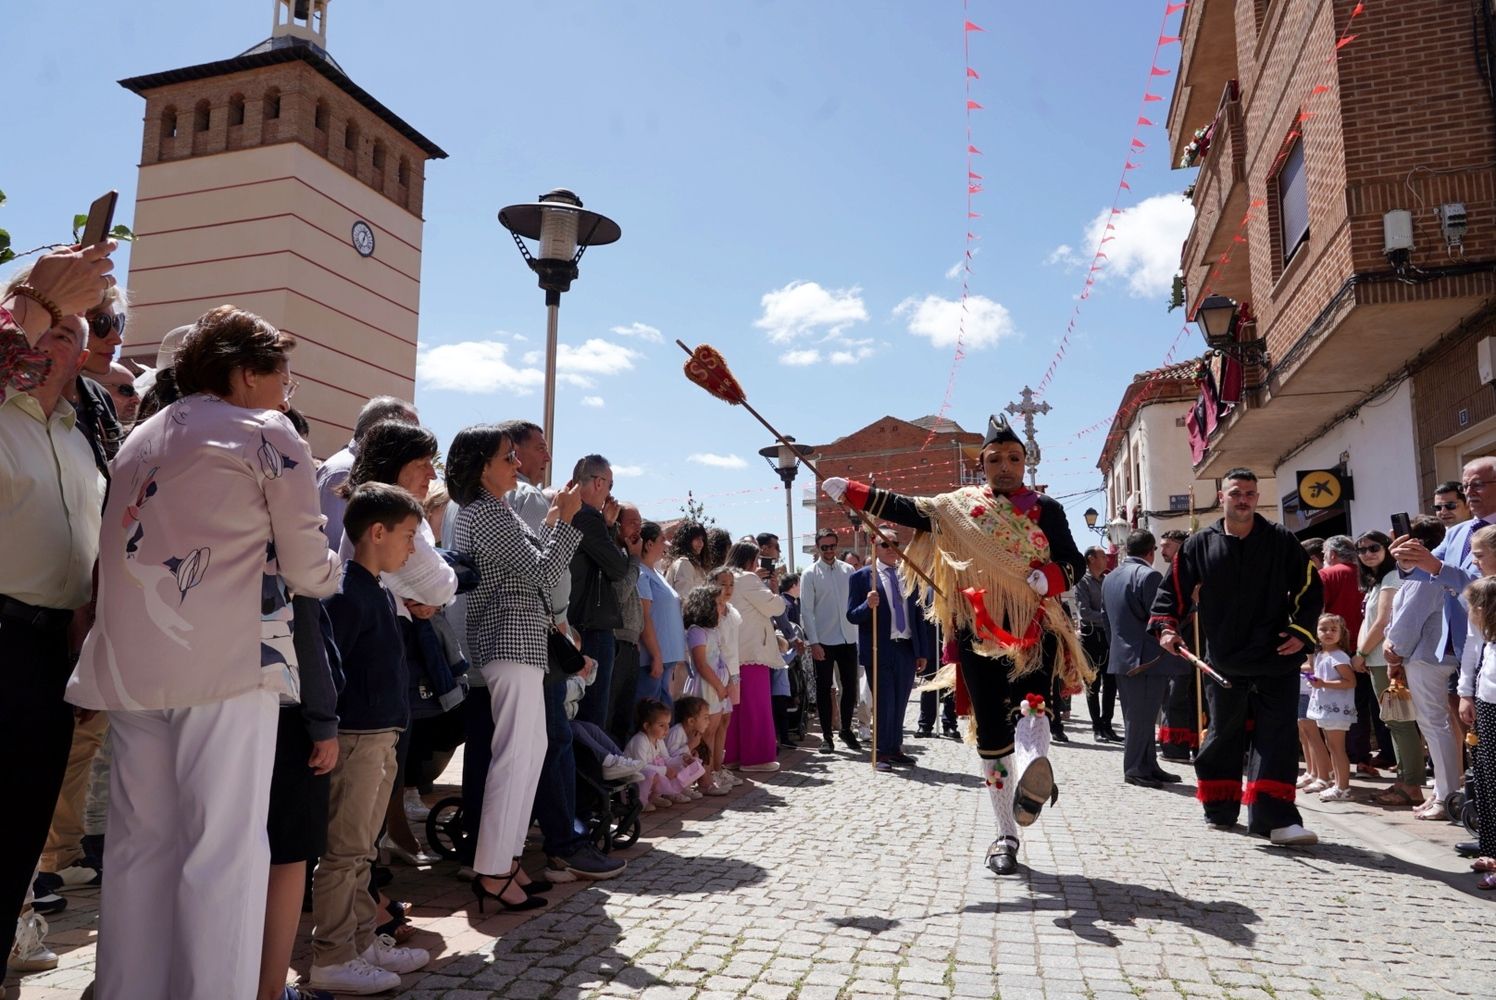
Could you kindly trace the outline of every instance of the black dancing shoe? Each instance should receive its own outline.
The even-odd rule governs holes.
[[[862,749],[862,744],[851,730],[843,730],[838,734],[846,748],[854,752],[860,752]]]
[[[1019,826],[1027,826],[1035,822],[1045,804],[1055,804],[1060,794],[1054,778],[1052,767],[1047,757],[1040,757],[1033,760],[1018,779],[1014,792],[1014,816]]]
[[[1068,735],[1066,734],[1062,725],[1057,724],[1052,726],[1051,731],[1052,742],[1066,744],[1070,742]]]
[[[918,738],[928,738],[934,735],[932,727],[921,727],[916,730],[914,735]]]
[[[996,875],[1008,875],[1015,874],[1018,869],[1016,854],[1019,842],[1015,837],[1000,837],[989,846],[985,859],[985,864]]]

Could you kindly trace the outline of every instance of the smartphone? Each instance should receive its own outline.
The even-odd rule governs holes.
[[[1405,536],[1411,533],[1410,515],[1405,512],[1400,513],[1394,513],[1391,517],[1391,521],[1392,533],[1394,538]]]
[[[768,572],[772,572],[775,564],[773,559],[768,557],[761,557],[759,561],[761,569]]]
[[[119,192],[112,190],[97,198],[91,205],[81,239],[82,246],[87,247],[102,242],[108,235],[112,228],[114,214]]]

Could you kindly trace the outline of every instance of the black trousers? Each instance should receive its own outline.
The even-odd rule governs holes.
[[[1189,751],[1195,749],[1199,744],[1196,692],[1199,676],[1198,671],[1192,669],[1187,673],[1171,678],[1168,698],[1164,710],[1164,720],[1159,729],[1158,742],[1176,757],[1187,757]]]
[[[918,725],[919,731],[933,731],[935,724],[938,707],[943,731],[949,732],[957,730],[957,720],[954,693],[949,691],[940,692],[934,691],[921,692]],[[916,679],[922,683],[927,677],[922,675]]]
[[[1302,822],[1295,801],[1298,764],[1297,719],[1299,678],[1297,673],[1266,676],[1229,676],[1233,685],[1229,690],[1211,682],[1204,691],[1210,707],[1211,726],[1196,757],[1197,794],[1209,822],[1230,824],[1237,821],[1242,803],[1248,806],[1248,831],[1265,835],[1273,829]],[[1246,786],[1242,785],[1244,753],[1246,758]]]
[[[1081,634],[1082,646],[1092,668],[1097,671],[1097,677],[1087,686],[1086,699],[1094,730],[1111,729],[1115,708],[1117,685],[1116,676],[1107,672],[1109,656],[1109,635],[1105,629],[1096,625],[1082,625]]]
[[[1347,735],[1347,756],[1352,765],[1367,763],[1372,759],[1371,746],[1372,734],[1376,737],[1377,755],[1385,761],[1393,760],[1393,746],[1390,732],[1382,719],[1370,672],[1356,674],[1355,700],[1357,718]]]
[[[840,644],[822,644],[826,658],[814,662],[818,716],[823,737],[828,739],[833,731],[832,691],[833,669],[840,678],[840,719],[843,731],[853,728],[858,695],[857,648],[855,643]]]
[[[68,650],[65,620],[61,616],[49,626],[35,626],[7,618],[0,619],[0,671],[5,677],[4,695],[0,697],[0,755],[7,763],[0,771],[0,801],[6,802],[6,820],[0,827],[0,953],[9,954],[16,925],[34,869],[44,847],[66,770],[74,723],[73,710],[62,698],[72,667]]]
[[[640,650],[638,644],[616,639],[611,689],[609,697],[608,722],[605,727],[621,748],[634,734],[638,699],[638,682],[640,670]]]
[[[963,631],[960,647],[961,651],[960,670],[970,699],[979,755],[989,760],[1012,753],[1018,712],[1028,694],[1039,695],[1052,707],[1050,699],[1057,685],[1053,666],[1059,643],[1051,633],[1042,634],[1042,667],[1014,680],[1008,678],[1014,662],[1009,658],[995,659],[979,655],[971,647],[971,633]],[[1052,723],[1059,715],[1052,713]]]

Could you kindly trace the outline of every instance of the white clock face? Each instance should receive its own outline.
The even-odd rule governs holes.
[[[360,220],[354,223],[352,230],[352,245],[361,256],[368,257],[373,254],[375,247],[375,238],[371,227],[365,222]]]

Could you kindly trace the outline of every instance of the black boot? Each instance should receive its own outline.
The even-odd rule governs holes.
[[[1010,875],[1017,872],[1016,853],[1019,841],[1013,837],[999,837],[989,846],[985,860],[987,867],[997,875]]]
[[[1067,743],[1070,741],[1064,730],[1063,724],[1057,716],[1051,716],[1051,731],[1052,741],[1058,743]]]

